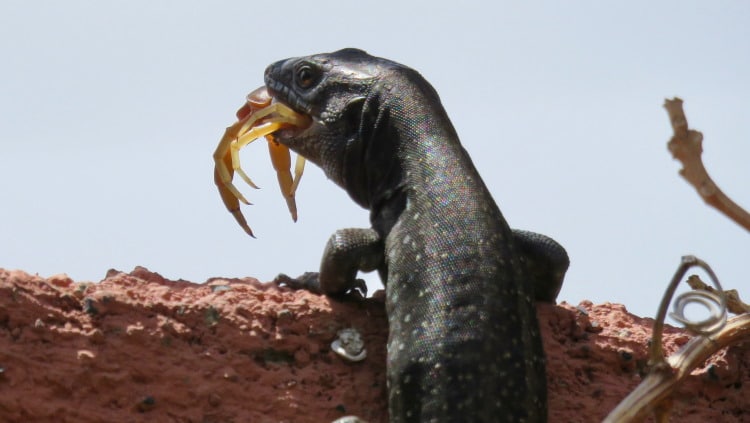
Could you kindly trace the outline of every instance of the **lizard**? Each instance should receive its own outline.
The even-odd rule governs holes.
[[[296,278],[280,275],[275,282],[334,296],[366,288],[356,272],[378,271],[385,288],[385,304],[389,327],[386,365],[389,418],[391,422],[546,422],[546,384],[545,361],[533,299],[554,302],[570,260],[562,246],[544,235],[510,229],[460,140],[435,89],[416,71],[399,63],[370,55],[361,50],[349,48],[334,52],[280,60],[266,67],[264,81],[270,96],[298,112],[311,116],[313,122],[306,128],[285,128],[274,134],[274,139],[322,168],[327,177],[344,189],[356,203],[370,211],[371,228],[338,229],[326,244],[319,271]]]

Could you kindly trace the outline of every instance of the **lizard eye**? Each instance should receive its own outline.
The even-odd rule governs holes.
[[[312,86],[318,80],[319,74],[316,68],[306,64],[299,67],[296,72],[296,81],[297,85],[301,88],[308,88]]]

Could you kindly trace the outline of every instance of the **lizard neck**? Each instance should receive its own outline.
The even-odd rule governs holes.
[[[384,234],[388,233],[408,204],[418,204],[436,214],[453,215],[445,212],[467,207],[493,209],[491,213],[499,213],[470,158],[461,145],[456,132],[445,111],[435,90],[415,72],[402,72],[396,77],[385,78],[388,82],[375,87],[378,95],[370,97],[364,107],[374,112],[362,114],[370,116],[371,122],[365,122],[362,128],[373,128],[371,133],[361,134],[364,146],[361,165],[344,166],[350,172],[346,178],[350,195],[359,203],[371,211],[371,221],[375,229]]]

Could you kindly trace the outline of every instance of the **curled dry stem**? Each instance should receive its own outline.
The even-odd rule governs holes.
[[[723,348],[750,338],[750,314],[746,313],[728,320],[725,326],[718,332],[707,337],[701,336],[694,338],[685,345],[680,352],[670,357],[668,361],[670,366],[660,366],[647,375],[640,385],[625,398],[603,421],[607,423],[619,423],[640,421],[646,417],[649,412],[654,410],[669,397],[681,380],[713,354]],[[663,421],[666,416],[662,415],[657,421]]]
[[[649,412],[654,412],[656,422],[668,422],[671,394],[681,381],[708,358],[723,348],[750,339],[750,313],[744,313],[726,321],[727,300],[716,276],[706,263],[694,256],[685,256],[666,291],[655,320],[650,351],[649,364],[650,371],[638,387],[625,398],[603,421],[607,423],[619,423],[640,421],[646,417]],[[677,286],[689,268],[695,266],[702,268],[711,277],[714,287],[709,290],[694,291],[680,295],[675,303],[673,318],[683,323],[692,332],[698,334],[678,352],[665,359],[662,347],[662,332],[667,310]],[[697,302],[709,308],[712,313],[711,318],[698,322],[691,322],[684,318],[684,306],[690,302]]]

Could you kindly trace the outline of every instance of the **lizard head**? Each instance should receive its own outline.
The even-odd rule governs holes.
[[[372,83],[383,70],[374,59],[362,50],[350,48],[334,52],[280,60],[267,67],[265,71],[265,83],[271,95],[276,99],[301,112],[323,120],[327,123],[335,122],[346,110],[350,103],[359,101],[366,96]]]
[[[420,136],[442,137],[436,132],[445,128],[453,131],[435,90],[419,73],[408,67],[386,59],[370,56],[364,51],[350,48],[328,53],[282,60],[272,64],[265,70],[265,85],[272,99],[312,118],[309,126],[281,129],[273,135],[275,140],[321,167],[329,178],[345,189],[358,204],[371,210],[386,201],[396,198],[403,186],[404,164],[399,157],[408,156],[414,139]]]
[[[304,128],[286,128],[274,134],[274,139],[321,167],[332,180],[343,187],[354,197],[362,178],[351,174],[361,168],[368,152],[365,139],[370,138],[379,112],[378,100],[372,89],[382,76],[401,65],[386,60],[372,57],[362,50],[344,49],[335,52],[287,59],[273,63],[265,70],[265,83],[269,93],[274,99],[312,118],[312,124]],[[355,198],[361,204],[367,200]]]

